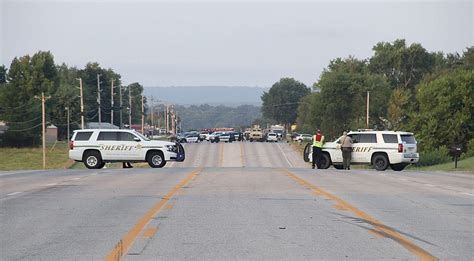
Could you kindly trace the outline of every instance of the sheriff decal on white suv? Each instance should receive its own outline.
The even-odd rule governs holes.
[[[185,152],[183,147],[179,143],[175,143],[164,141],[156,141],[150,140],[134,130],[114,129],[87,129],[85,130],[76,130],[73,135],[70,144],[69,157],[74,160],[79,162],[83,162],[87,168],[94,169],[102,168],[106,162],[147,162],[153,168],[159,168],[164,167],[167,161],[176,161],[181,162],[185,160]]]

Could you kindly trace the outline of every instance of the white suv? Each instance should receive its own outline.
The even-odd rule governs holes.
[[[141,134],[133,130],[115,129],[88,129],[84,130],[75,130],[69,145],[69,158],[79,162],[84,162],[85,166],[90,169],[95,169],[102,168],[106,162],[147,162],[153,168],[162,168],[168,161],[172,160],[180,162],[184,161],[185,157],[184,149],[179,143],[175,143],[164,141],[153,141],[148,139]]]
[[[373,165],[375,169],[383,171],[389,167],[396,171],[400,171],[410,164],[417,163],[419,159],[419,155],[417,152],[417,143],[412,133],[395,131],[352,131],[348,133],[354,142],[352,146],[351,164],[366,164]],[[343,169],[343,164],[342,151],[338,148],[340,143],[340,137],[336,141],[325,143],[323,147],[323,157],[321,167],[325,169],[332,165],[338,169]],[[312,159],[312,148],[310,143],[305,149],[304,159],[309,163]]]

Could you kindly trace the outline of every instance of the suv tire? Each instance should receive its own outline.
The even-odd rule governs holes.
[[[86,168],[91,169],[97,169],[102,168],[105,164],[103,166],[103,164],[100,152],[94,150],[92,151],[86,151],[83,156],[83,161]]]
[[[373,157],[372,165],[373,164],[375,169],[379,171],[383,171],[387,169],[389,165],[389,162],[386,155],[380,154],[378,154]]]
[[[327,153],[323,153],[321,159],[320,165],[321,169],[328,169],[331,164],[331,160],[329,155]]]
[[[148,154],[147,161],[150,167],[155,168],[162,168],[164,165],[165,167],[166,162],[162,153],[157,151],[153,151]]]
[[[392,164],[389,166],[393,169],[391,170],[397,171],[401,171],[408,165],[404,163],[399,163],[397,164]]]

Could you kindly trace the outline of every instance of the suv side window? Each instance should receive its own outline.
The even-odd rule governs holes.
[[[119,134],[121,142],[122,141],[134,141],[135,136],[133,134],[126,132],[120,132]]]
[[[385,143],[398,143],[398,139],[396,134],[382,134],[384,142]]]
[[[118,139],[118,132],[107,132],[101,131],[98,136],[97,140],[112,141],[117,141]]]
[[[376,134],[359,134],[359,141],[357,142],[362,143],[377,143]]]
[[[74,139],[76,141],[88,141],[90,138],[92,134],[92,132],[77,132],[77,133]]]
[[[360,138],[359,134],[349,134],[351,135],[347,135],[353,140],[353,143],[357,143],[361,141],[359,141],[360,139]],[[343,141],[339,140],[339,143]]]

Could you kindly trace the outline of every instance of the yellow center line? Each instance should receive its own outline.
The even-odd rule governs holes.
[[[241,166],[244,167],[245,167],[244,162],[244,156],[243,158],[244,152],[243,153],[244,149],[243,142],[240,142],[240,154]]]
[[[178,184],[174,187],[157,203],[149,210],[121,240],[117,243],[112,251],[107,255],[105,259],[106,261],[119,260],[126,254],[137,238],[143,230],[153,217],[155,217],[168,202],[181,188],[185,186],[201,172],[203,168],[198,168],[193,171],[185,178]],[[151,232],[147,232],[148,236]]]
[[[219,157],[219,166],[222,167],[223,165],[224,151],[224,147],[223,143],[218,143],[220,144]]]
[[[432,255],[425,250],[415,244],[392,228],[384,224],[368,214],[357,208],[340,198],[320,188],[297,176],[291,172],[287,169],[282,169],[286,175],[294,180],[302,186],[308,188],[316,195],[321,195],[335,202],[335,208],[341,210],[346,210],[351,212],[366,222],[374,227],[374,229],[369,231],[370,232],[393,240],[398,243],[420,259],[421,260],[439,260],[438,258]]]

